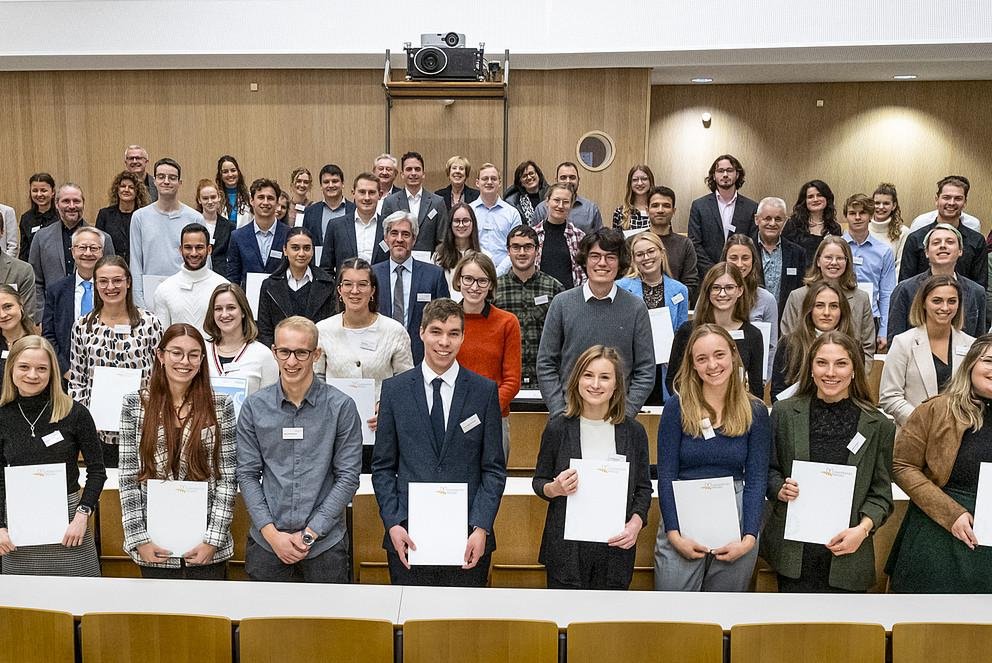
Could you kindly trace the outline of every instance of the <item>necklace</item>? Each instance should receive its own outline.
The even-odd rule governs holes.
[[[48,403],[46,403],[36,418],[32,421],[28,419],[22,408],[20,403],[18,403],[18,407],[21,414],[26,423],[28,423],[30,428],[31,436],[33,439],[35,436],[35,428],[37,423],[40,419],[43,414],[48,407]]]

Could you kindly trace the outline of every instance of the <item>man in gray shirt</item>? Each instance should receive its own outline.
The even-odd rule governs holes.
[[[252,580],[348,583],[348,541],[345,510],[358,489],[362,452],[362,422],[353,399],[314,377],[313,365],[321,356],[316,325],[302,316],[292,316],[277,324],[273,349],[279,367],[280,381],[251,395],[242,407],[237,428],[237,479],[252,523],[247,544],[245,569]]]
[[[568,221],[577,228],[587,235],[603,226],[602,216],[598,204],[578,194],[580,178],[578,172],[578,167],[573,162],[563,162],[557,166],[556,177],[558,183],[571,185],[576,194],[575,200],[569,212]],[[537,207],[530,223],[533,227],[548,217],[548,206],[546,201],[542,201]]]
[[[653,389],[656,373],[654,347],[649,315],[643,300],[616,286],[615,280],[629,269],[631,256],[620,230],[602,228],[582,238],[577,259],[589,278],[586,283],[557,295],[550,303],[537,355],[537,378],[542,396],[552,416],[565,412],[564,390],[576,360],[589,347],[599,344],[615,348],[623,360],[627,393],[627,414],[633,416],[638,413]]]

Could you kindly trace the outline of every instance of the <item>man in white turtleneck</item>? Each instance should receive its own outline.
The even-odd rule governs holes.
[[[218,284],[228,283],[226,279],[209,268],[209,258],[212,248],[207,228],[200,223],[190,223],[182,229],[179,250],[183,263],[181,270],[163,281],[154,292],[153,310],[164,328],[176,323],[188,323],[203,332],[203,326],[211,294]]]

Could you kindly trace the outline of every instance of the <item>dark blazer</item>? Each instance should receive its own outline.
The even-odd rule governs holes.
[[[420,325],[426,301],[418,301],[418,295],[429,294],[430,300],[451,296],[442,270],[434,265],[414,260],[411,278],[411,290],[408,294],[407,313],[408,322],[406,327],[411,339],[411,348],[414,364],[419,363],[423,360],[424,352],[423,343],[420,337]],[[378,281],[378,304],[379,312],[388,317],[392,317],[392,293],[390,285],[390,259],[372,266]]]
[[[292,306],[290,298],[290,291],[286,275],[287,263],[283,260],[283,264],[270,276],[263,281],[260,289],[258,319],[258,341],[268,347],[274,343],[274,330],[277,324],[292,314]],[[336,308],[336,297],[333,279],[325,272],[317,267],[311,266],[312,279],[307,297],[306,308],[303,315],[315,323],[334,315]]]
[[[771,454],[766,496],[771,504],[771,512],[760,540],[760,554],[780,574],[793,578],[800,577],[804,543],[784,539],[787,505],[776,497],[786,477],[791,477],[793,460],[809,461],[809,421],[810,399],[807,395],[782,400],[774,405],[771,414],[775,445]],[[892,465],[895,426],[880,411],[861,412],[857,430],[867,439],[856,454],[849,452],[846,464],[857,468],[849,527],[857,525],[864,515],[872,519],[874,532],[883,524],[893,510],[890,469]],[[830,586],[853,591],[862,591],[874,586],[876,579],[873,541],[866,540],[853,554],[832,557],[829,578]]]
[[[211,260],[212,270],[216,273],[228,279],[228,254],[230,246],[230,239],[235,227],[234,223],[222,216],[218,216],[215,227],[213,241],[213,249],[211,255]]]
[[[37,314],[33,319],[38,320],[43,319],[46,296],[46,286],[56,283],[67,276],[66,262],[63,250],[62,237],[62,223],[58,222],[44,227],[35,234],[29,254],[29,261],[35,273],[35,281]],[[115,255],[115,248],[112,240],[108,234],[102,232],[104,240],[103,256]],[[81,220],[77,228],[83,225],[85,221]]]
[[[808,267],[805,251],[802,246],[781,236],[782,262],[782,273],[780,279],[780,288],[778,300],[778,320],[782,319],[783,312],[790,293],[804,285],[803,278]],[[761,252],[757,229],[755,228],[751,235],[752,239]]]
[[[450,211],[452,204],[452,186],[450,185],[436,191],[435,194],[441,197],[444,202],[446,209]],[[479,190],[466,186],[465,185],[462,195],[462,202],[470,203],[477,199],[480,194]]]
[[[546,498],[543,486],[552,482],[558,474],[569,468],[570,458],[581,458],[580,423],[578,418],[567,418],[561,415],[551,418],[543,432],[532,485],[536,494],[549,502],[541,544],[539,561],[547,567],[556,569],[554,576],[572,577],[577,584],[580,580],[579,542],[564,540],[565,517],[567,497]],[[639,422],[628,416],[623,422],[615,426],[616,453],[625,456],[630,465],[625,523],[636,513],[646,527],[652,494],[649,470],[648,442],[645,430]],[[633,572],[636,547],[626,550],[610,548],[608,572],[611,578],[628,578]]]
[[[227,257],[228,269],[227,277],[232,283],[236,283],[245,288],[246,274],[250,272],[262,272],[273,274],[283,261],[282,256],[275,258],[270,256],[261,257],[255,235],[255,225],[251,223],[231,232]],[[275,221],[274,225],[275,231],[271,250],[282,253],[286,243],[289,228],[284,224]]]
[[[40,319],[36,315],[41,303],[36,302],[35,274],[30,264],[0,251],[0,283],[16,286],[27,314],[37,323]]]
[[[414,368],[383,381],[372,465],[372,481],[385,531],[383,548],[392,549],[388,530],[399,523],[408,528],[408,484],[412,482],[451,482],[466,483],[468,488],[468,533],[476,526],[487,531],[486,553],[496,548],[493,526],[505,485],[506,463],[502,446],[502,428],[497,386],[493,381],[460,367],[457,376],[440,454],[435,454],[422,368],[419,362]],[[478,417],[480,424],[464,431],[461,425],[474,416]]]
[[[357,237],[355,229],[355,213],[351,212],[342,217],[334,219],[328,224],[327,232],[323,238],[323,249],[320,264],[320,268],[329,274],[332,279],[336,279],[338,269],[345,260],[357,256]],[[381,220],[377,217],[374,221],[376,229],[371,263],[375,264],[388,259],[388,252],[383,249],[383,231]]]
[[[325,234],[322,227],[322,211],[326,207],[323,200],[318,200],[307,207],[304,213],[303,226],[311,234],[315,246],[321,246],[324,240]],[[356,207],[352,201],[344,199],[345,215],[354,214]],[[328,231],[332,223],[337,219],[331,219],[328,224]]]
[[[114,243],[115,249],[125,260],[129,262],[130,246],[130,222],[133,212],[122,212],[118,206],[114,205],[100,209],[95,222],[95,226],[109,235]]]
[[[52,345],[56,352],[62,374],[69,370],[71,331],[75,318],[74,302],[75,294],[75,272],[58,281],[47,290],[43,322],[42,320],[43,335]]]
[[[416,242],[413,249],[434,252],[441,239],[441,230],[446,227],[447,209],[442,198],[424,188],[422,191],[421,202],[418,219],[419,229]],[[390,195],[384,200],[380,216],[384,220],[391,214],[400,210],[409,211],[409,204],[405,188]]]
[[[717,193],[711,193],[693,201],[691,205],[688,224],[688,235],[693,242],[697,257],[698,274],[701,284],[707,271],[720,260],[725,243],[723,224],[716,198]],[[752,236],[755,229],[754,218],[757,212],[757,203],[738,193],[733,216],[734,233]]]

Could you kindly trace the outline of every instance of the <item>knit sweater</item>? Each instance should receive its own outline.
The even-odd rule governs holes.
[[[182,268],[182,260],[179,250],[182,228],[191,223],[204,223],[202,214],[184,204],[180,204],[180,209],[169,213],[163,213],[154,203],[134,211],[131,219],[130,232],[130,256],[129,261],[132,280],[132,291],[135,305],[149,308],[151,303],[145,304],[143,294],[143,275],[171,276]]]
[[[548,311],[538,352],[537,371],[540,390],[551,415],[562,414],[565,409],[564,389],[573,366],[579,355],[591,346],[598,344],[614,347],[623,360],[627,393],[627,415],[635,416],[652,391],[656,372],[652,333],[647,309],[642,300],[618,287],[612,304],[608,299],[585,301],[585,287],[577,287],[560,294],[553,299]]]
[[[376,320],[359,334],[343,327],[343,314],[338,314],[317,323],[318,343],[323,352],[315,368],[317,375],[323,373],[326,378],[371,378],[375,380],[375,393],[377,402],[383,380],[407,371],[414,366],[409,335],[403,325],[381,314],[377,315]]]
[[[519,320],[512,314],[487,303],[481,314],[465,313],[464,341],[458,356],[460,365],[497,383],[502,417],[508,417],[510,409],[510,403],[520,390],[521,382],[521,334]]]
[[[226,279],[205,266],[199,270],[191,271],[184,266],[179,272],[164,280],[154,292],[153,309],[164,329],[175,323],[188,323],[204,333],[203,327],[212,292],[218,285],[228,283]]]

